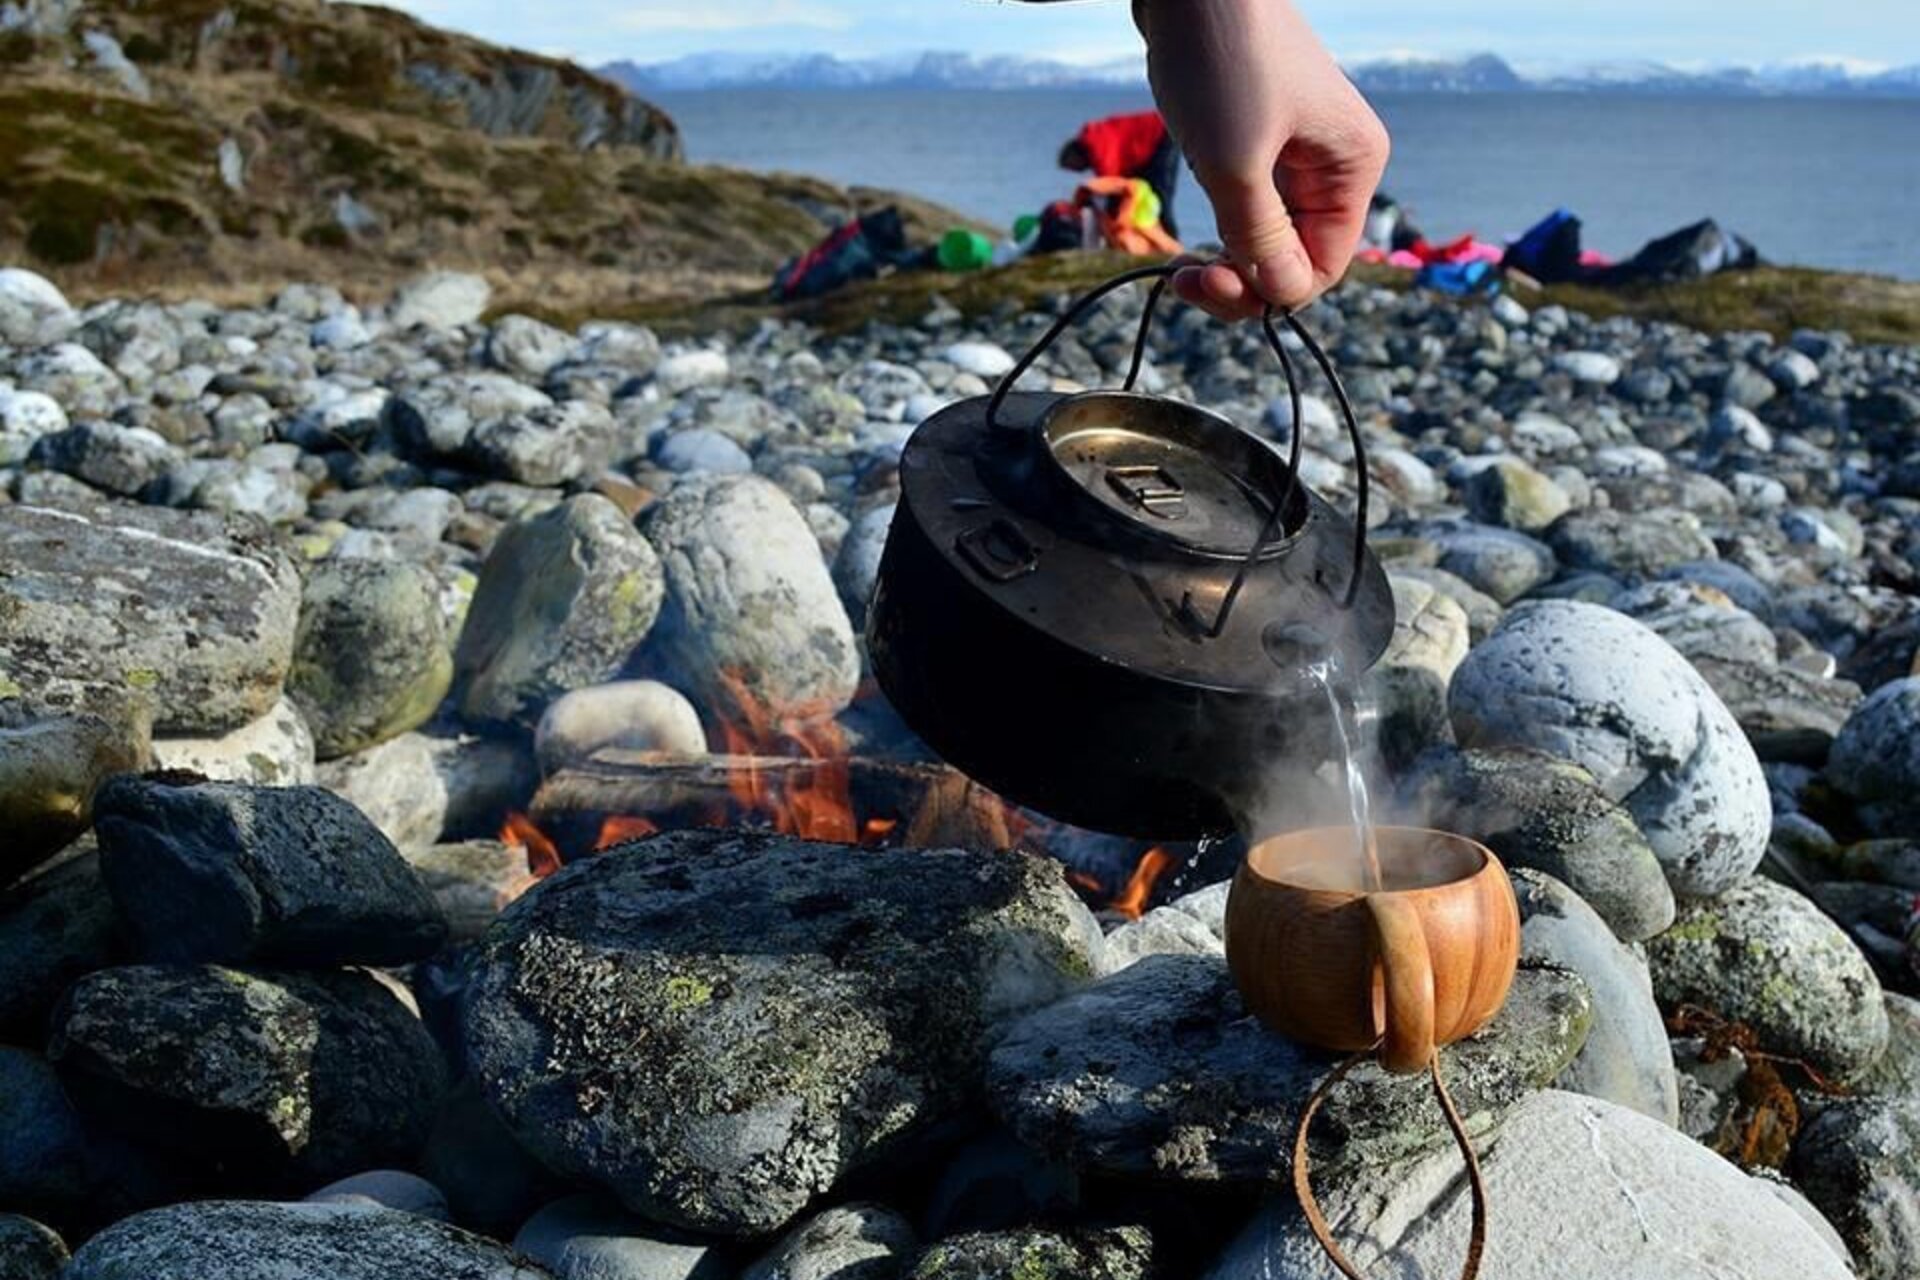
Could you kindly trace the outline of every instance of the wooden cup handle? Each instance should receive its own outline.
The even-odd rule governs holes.
[[[1392,893],[1373,893],[1366,896],[1384,982],[1385,1011],[1380,1060],[1385,1069],[1398,1075],[1425,1071],[1435,1052],[1435,1001],[1432,963],[1424,929],[1417,908],[1404,896]]]

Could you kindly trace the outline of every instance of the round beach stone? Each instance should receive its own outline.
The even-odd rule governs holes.
[[[1018,1022],[994,1050],[988,1082],[991,1105],[1014,1132],[1036,1150],[1059,1155],[1079,1169],[1135,1179],[1262,1184],[1287,1176],[1300,1109],[1341,1057],[1281,1037],[1247,1016],[1222,957],[1156,954]],[[1549,1084],[1576,1058],[1592,1020],[1591,998],[1577,976],[1557,970],[1522,970],[1505,1006],[1485,1028],[1445,1053],[1449,1086],[1469,1124],[1485,1128],[1527,1091]],[[1357,1069],[1328,1102],[1322,1132],[1338,1136],[1337,1164],[1387,1165],[1449,1139],[1424,1078],[1395,1077],[1370,1064]]]
[[[915,397],[931,393],[931,389],[921,374],[910,366],[874,359],[852,366],[835,381],[836,389],[857,399],[871,420],[896,423],[905,420],[907,403]]]
[[[40,392],[14,390],[0,383],[0,465],[13,466],[27,461],[38,441],[67,429],[69,423],[65,412],[55,400]]]
[[[739,1280],[894,1280],[916,1252],[918,1243],[913,1227],[898,1213],[879,1204],[849,1204],[826,1210],[803,1223],[740,1275]]]
[[[1834,743],[1826,774],[1838,789],[1884,814],[1890,819],[1883,824],[1887,834],[1902,834],[1906,816],[1920,814],[1920,675],[1887,682],[1868,696],[1846,721]]]
[[[1812,903],[1785,885],[1753,876],[1714,899],[1684,904],[1672,928],[1646,945],[1655,993],[1668,1010],[1687,1003],[1753,1029],[1764,1049],[1804,1060],[1825,1074],[1843,1079],[1870,1067],[1888,1047],[1889,1026],[1880,986],[1867,960],[1846,934]]]
[[[306,1188],[367,1168],[410,1162],[424,1142],[446,1082],[446,1067],[426,1030],[389,988],[365,972],[248,972],[211,966],[134,966],[97,971],[73,986],[55,1016],[48,1053],[80,1111],[91,1121],[165,1152],[171,1162],[227,1186]]]
[[[1457,576],[1505,606],[1532,589],[1552,579],[1557,565],[1552,550],[1541,542],[1517,531],[1464,522],[1425,527],[1424,534],[1440,548],[1439,567]]]
[[[1143,1227],[1061,1229],[1028,1227],[1001,1232],[964,1234],[940,1242],[923,1251],[902,1280],[1147,1280],[1156,1273],[1152,1238]]]
[[[1401,781],[1402,807],[1423,823],[1486,843],[1510,870],[1526,868],[1538,870],[1569,886],[1625,942],[1641,941],[1666,929],[1674,918],[1675,902],[1658,858],[1629,814],[1605,795],[1586,768],[1534,750],[1436,750],[1418,760]]]
[[[420,275],[406,281],[398,287],[389,305],[388,320],[394,328],[402,330],[417,326],[433,329],[452,329],[478,322],[485,311],[491,296],[491,288],[484,279],[476,275],[447,271],[438,271]]]
[[[431,717],[452,684],[453,662],[441,616],[438,581],[429,571],[413,563],[334,559],[317,566],[306,582],[287,693],[300,707],[312,729],[318,758],[330,759],[361,750],[418,727]]]
[[[631,1214],[604,1195],[583,1192],[545,1206],[525,1223],[513,1241],[514,1248],[546,1266],[560,1280],[734,1280],[736,1270],[706,1243],[656,1226]]]
[[[1920,1097],[1845,1100],[1823,1112],[1800,1135],[1794,1149],[1793,1170],[1795,1181],[1840,1233],[1866,1280],[1902,1280],[1911,1274],[1915,1258],[1920,1256]]]
[[[500,534],[483,568],[454,657],[462,710],[473,721],[533,724],[549,702],[566,691],[600,683],[616,676],[655,623],[663,593],[660,561],[652,546],[609,499],[583,493],[545,513],[508,525]]]
[[[1646,963],[1635,951],[1622,944],[1593,909],[1562,883],[1538,871],[1519,869],[1511,873],[1522,922],[1522,964],[1561,966],[1581,976],[1593,999],[1592,1027],[1579,1055],[1555,1082],[1557,1087],[1614,1102],[1671,1125],[1679,1123],[1678,1085],[1665,1024],[1655,1000]]]
[[[11,1280],[56,1280],[70,1257],[65,1244],[52,1229],[31,1219],[13,1214],[0,1214],[0,1274]]]
[[[1540,750],[1585,767],[1608,797],[1622,803],[1637,821],[1678,895],[1710,896],[1736,884],[1760,862],[1771,827],[1771,805],[1761,766],[1740,727],[1701,676],[1674,649],[1643,625],[1605,607],[1574,601],[1537,601],[1513,609],[1493,636],[1471,652],[1456,674],[1449,695],[1454,728],[1462,746],[1477,748],[1521,747]]]
[[[1378,712],[1377,737],[1382,751],[1390,762],[1409,760],[1433,744],[1451,739],[1447,708],[1447,689],[1455,670],[1468,654],[1470,639],[1468,617],[1460,605],[1431,585],[1415,579],[1390,576],[1395,608],[1395,629],[1384,653],[1366,675],[1366,686]]]
[[[0,343],[21,348],[38,347],[61,341],[69,335],[78,322],[77,314],[59,288],[44,277],[21,267],[0,267]]]
[[[1625,512],[1605,507],[1567,513],[1542,535],[1562,563],[1569,568],[1602,572],[1632,582],[1657,577],[1675,565],[1717,557],[1717,548],[1702,530],[1698,518],[1684,511],[1670,510]]]
[[[618,681],[573,691],[554,701],[543,714],[535,731],[535,753],[544,774],[587,760],[596,751],[609,748],[697,757],[707,753],[707,738],[696,709],[684,695],[659,681]]]
[[[864,629],[869,605],[878,579],[881,560],[897,506],[894,502],[867,509],[851,523],[832,565],[832,578],[855,629]]]
[[[514,314],[501,317],[491,328],[486,341],[486,358],[494,367],[530,383],[538,383],[554,368],[569,357],[575,346],[573,337],[565,332],[538,320],[523,315]]]
[[[308,1194],[304,1200],[314,1203],[339,1203],[391,1209],[445,1222],[450,1220],[446,1197],[435,1185],[415,1174],[396,1170],[374,1170],[335,1181]]]
[[[971,340],[951,343],[941,351],[940,358],[961,371],[988,380],[996,379],[1011,371],[1015,363],[1014,357],[1003,347],[991,342]]]
[[[121,1221],[88,1242],[76,1255],[62,1280],[263,1280],[397,1280],[556,1280],[551,1274],[523,1255],[457,1227],[409,1213],[345,1204],[202,1201],[152,1210]]]
[[[671,397],[699,387],[720,386],[726,382],[730,373],[728,357],[724,352],[713,350],[694,350],[676,353],[658,361],[653,370],[654,383],[663,394]]]
[[[652,459],[657,466],[677,474],[744,474],[753,471],[753,459],[739,444],[714,429],[696,427],[667,433],[661,436],[651,451]]]
[[[411,455],[426,458],[459,456],[465,451],[478,424],[551,407],[554,402],[548,395],[507,375],[489,371],[463,371],[435,376],[389,397],[381,409],[382,423],[392,432],[402,450]]]
[[[1677,581],[1649,582],[1621,593],[1608,603],[1611,608],[1641,621],[1691,661],[1711,660],[1772,666],[1778,659],[1778,644],[1769,626],[1736,604],[1716,588]]]
[[[1622,371],[1620,361],[1613,356],[1600,351],[1570,351],[1554,356],[1553,367],[1567,374],[1577,382],[1603,386],[1610,385],[1619,379]]]
[[[1573,506],[1572,500],[1558,484],[1520,458],[1500,458],[1475,473],[1465,486],[1465,500],[1471,515],[1484,523],[1531,533],[1544,529]]]
[[[588,401],[572,400],[478,421],[466,441],[464,455],[479,471],[496,478],[530,486],[554,486],[591,477],[610,462],[617,445],[618,426],[606,408]]]
[[[256,787],[233,783],[178,783],[162,775],[151,778],[116,777],[98,792],[94,813],[104,877],[137,958],[158,961],[256,962],[318,967],[346,964],[400,964],[430,956],[446,937],[446,923],[434,901],[391,843],[353,806],[322,787]]]
[[[1785,1210],[1771,1188],[1663,1123],[1601,1100],[1550,1089],[1524,1099],[1508,1113],[1497,1135],[1479,1151],[1491,1207],[1486,1257],[1501,1280],[1565,1280],[1615,1276],[1619,1280],[1676,1280],[1680,1277],[1738,1276],[1742,1280],[1848,1280],[1848,1262],[1802,1216]],[[1472,1208],[1456,1150],[1451,1146],[1383,1176],[1323,1177],[1315,1165],[1315,1190],[1335,1238],[1365,1275],[1456,1276],[1467,1253]],[[1290,1194],[1275,1197],[1206,1274],[1207,1280],[1337,1280]]]
[[[301,587],[294,566],[263,524],[242,518],[119,505],[60,511],[14,503],[0,506],[0,630],[0,700],[29,693],[43,707],[86,707],[103,698],[120,704],[131,694],[152,701],[154,727],[167,732],[210,733],[235,729],[268,714],[278,700],[291,660]]]
[[[851,626],[813,535],[789,498],[764,476],[695,477],[683,482],[647,514],[643,528],[659,555],[666,582],[666,602],[647,650],[664,679],[687,692],[701,707],[741,725],[788,718],[813,718],[834,714],[850,703],[861,672]]]
[[[481,1089],[521,1143],[554,1171],[597,1184],[650,1220],[729,1236],[777,1230],[848,1172],[903,1147],[958,1110],[977,1087],[989,1042],[1006,1020],[1059,997],[1090,977],[1099,932],[1052,862],[1025,855],[948,852],[882,853],[726,831],[680,831],[622,847],[616,855],[577,861],[538,885],[504,914],[475,957],[464,1012],[464,1056]]]

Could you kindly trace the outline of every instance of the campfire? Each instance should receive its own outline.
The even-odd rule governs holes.
[[[863,848],[965,847],[985,851],[1017,847],[1058,857],[1068,865],[1068,880],[1091,907],[1136,920],[1155,903],[1156,887],[1185,860],[1163,846],[1121,849],[1011,806],[947,765],[853,753],[843,726],[833,718],[774,717],[735,685],[735,702],[747,710],[739,722],[722,720],[715,735],[720,751],[701,757],[607,748],[546,778],[525,810],[508,814],[498,839],[525,852],[531,874],[542,879],[574,860],[663,830],[738,827]],[[1076,851],[1097,845],[1101,856],[1076,855]]]

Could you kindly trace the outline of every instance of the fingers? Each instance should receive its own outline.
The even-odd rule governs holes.
[[[1271,172],[1250,175],[1237,175],[1205,182],[1229,258],[1239,267],[1241,291],[1228,290],[1209,280],[1207,294],[1217,297],[1221,306],[1238,307],[1244,292],[1290,310],[1307,304],[1324,285],[1303,234],[1309,229],[1297,224]],[[1244,314],[1258,312],[1257,304]]]

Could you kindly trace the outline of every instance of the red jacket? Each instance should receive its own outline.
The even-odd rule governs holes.
[[[1099,177],[1133,177],[1142,172],[1167,135],[1167,125],[1158,111],[1149,110],[1141,113],[1116,116],[1086,124],[1077,136],[1091,158],[1093,173]]]

